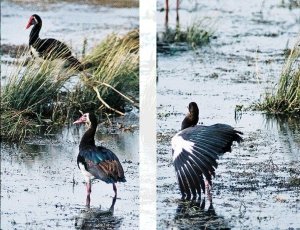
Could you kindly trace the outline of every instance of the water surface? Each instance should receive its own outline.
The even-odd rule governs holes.
[[[300,30],[299,21],[300,9],[283,6],[281,1],[220,1],[198,2],[183,1],[179,11],[180,25],[183,29],[194,20],[208,15],[217,22],[215,38],[207,46],[184,52],[176,52],[172,55],[158,54],[158,87],[157,103],[158,120],[157,124],[158,154],[157,211],[158,229],[275,229],[300,228],[299,211],[299,179],[300,139],[299,118],[276,118],[267,116],[259,112],[246,111],[235,113],[235,109],[241,105],[244,109],[261,99],[266,90],[270,90],[277,81],[285,59],[284,49],[291,48],[297,37]],[[204,196],[202,201],[194,203],[182,203],[171,159],[170,139],[180,128],[181,122],[187,112],[187,105],[192,101],[197,102],[200,110],[200,122],[206,125],[217,123],[227,123],[244,133],[244,142],[241,146],[235,145],[232,152],[224,154],[220,159],[213,183],[213,200],[212,205]],[[164,18],[165,12],[157,12],[158,32],[165,31]],[[169,27],[175,27],[175,4],[171,6]],[[158,9],[164,6],[158,2]]]

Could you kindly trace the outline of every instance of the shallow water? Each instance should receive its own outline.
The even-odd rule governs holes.
[[[284,62],[284,48],[291,48],[300,30],[299,22],[300,8],[290,9],[281,5],[281,1],[224,1],[194,2],[184,1],[179,14],[181,27],[187,26],[195,18],[210,15],[217,23],[216,39],[212,39],[209,45],[195,50],[177,53],[173,55],[158,54],[158,63],[157,103],[158,120],[157,124],[158,136],[158,180],[157,209],[158,229],[222,229],[226,228],[239,229],[270,229],[299,228],[300,194],[299,184],[293,182],[299,181],[300,137],[299,118],[286,118],[280,119],[267,116],[259,112],[248,111],[235,113],[236,105],[246,108],[260,99],[262,94],[276,82]],[[180,195],[171,158],[170,139],[180,128],[181,122],[187,112],[187,104],[192,101],[197,102],[200,110],[200,121],[207,125],[218,123],[230,124],[243,132],[245,140],[241,146],[235,145],[232,152],[224,154],[220,159],[213,183],[213,205],[205,199],[205,205],[198,203],[183,203],[179,200]],[[164,30],[164,12],[158,12],[159,32]],[[175,5],[171,5],[170,26],[175,26]],[[164,7],[158,4],[158,8]]]
[[[30,16],[34,14],[40,15],[43,21],[43,25],[40,34],[40,38],[54,38],[63,42],[70,47],[74,56],[81,60],[85,41],[85,55],[89,53],[93,47],[97,45],[105,38],[113,33],[122,35],[133,29],[138,28],[139,24],[139,11],[134,0],[128,0],[130,8],[122,7],[118,5],[102,4],[94,3],[98,1],[90,2],[85,4],[81,2],[81,4],[75,1],[51,1],[33,4],[26,1],[8,1],[6,0],[1,2],[1,44],[11,46],[11,49],[16,49],[11,45],[27,45],[29,41],[29,36],[31,29],[25,29]],[[14,61],[6,51],[20,54],[23,49],[9,51],[9,49],[5,49],[1,58],[1,83],[3,84],[10,72],[13,70],[14,66],[6,64]],[[30,56],[26,52],[24,56]]]
[[[31,15],[36,14],[40,15],[43,21],[43,25],[40,34],[40,38],[48,38],[52,37],[65,42],[72,47],[72,50],[78,53],[82,50],[84,39],[87,39],[88,48],[90,48],[107,36],[112,33],[124,33],[139,26],[138,7],[122,8],[115,8],[108,5],[94,4],[79,4],[75,2],[56,1],[56,3],[30,4],[26,1],[19,1],[15,2],[9,1],[1,1],[1,42],[7,44],[28,44],[31,27],[25,31],[25,27]]]
[[[86,190],[83,177],[76,163],[79,142],[85,128],[64,128],[60,135],[48,139],[42,138],[31,143],[27,143],[21,147],[14,147],[3,144],[1,150],[1,220],[1,229],[50,228],[68,229],[88,223],[95,228],[101,219],[102,227],[106,225],[112,228],[138,228],[139,186],[138,181],[138,132],[122,132],[118,134],[97,134],[96,139],[97,145],[101,144],[110,149],[118,156],[124,168],[127,181],[126,183],[117,184],[118,190],[118,198],[114,206],[114,213],[109,215],[101,215],[109,210],[112,202],[113,193],[112,186],[96,180],[92,185],[91,204],[91,209],[86,209],[85,204]]]

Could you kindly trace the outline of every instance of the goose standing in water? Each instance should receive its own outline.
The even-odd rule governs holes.
[[[212,176],[215,176],[215,170],[218,165],[217,160],[221,154],[231,151],[231,147],[234,141],[239,143],[243,140],[241,136],[242,132],[236,130],[232,127],[226,124],[217,124],[209,126],[197,125],[199,118],[199,110],[197,105],[194,101],[189,104],[189,112],[182,122],[182,130],[173,137],[171,142],[172,148],[173,161],[181,193],[183,199],[190,199],[192,195],[194,200],[198,195],[201,199],[201,189],[205,194],[205,187],[207,187],[207,192],[209,195],[209,190],[212,184]]]
[[[117,195],[117,191],[116,182],[126,182],[123,168],[117,156],[113,152],[106,148],[101,146],[96,146],[94,138],[96,132],[97,126],[97,120],[96,116],[92,113],[84,113],[79,119],[74,122],[74,124],[79,124],[83,123],[87,124],[89,128],[84,134],[80,142],[79,149],[79,153],[77,159],[77,163],[79,168],[84,176],[86,183],[87,194],[86,203],[88,207],[90,206],[91,182],[92,179],[99,179],[107,183],[112,183],[115,196],[116,199]]]

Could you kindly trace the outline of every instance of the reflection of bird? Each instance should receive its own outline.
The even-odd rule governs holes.
[[[91,179],[99,179],[107,183],[113,183],[113,189],[115,193],[115,197],[117,197],[117,189],[115,183],[118,182],[126,182],[123,169],[121,164],[119,160],[115,154],[107,148],[100,146],[96,146],[94,138],[97,127],[97,121],[96,116],[92,113],[84,113],[78,120],[73,123],[76,124],[85,123],[90,127],[84,134],[81,140],[79,147],[79,153],[77,159],[77,164],[85,178],[87,190],[86,206],[90,206]]]
[[[119,226],[120,228],[122,222],[122,218],[119,218],[113,215],[114,211],[114,207],[116,202],[115,196],[112,200],[112,202],[111,207],[107,210],[102,210],[99,208],[88,208],[85,210],[81,210],[79,215],[75,218],[75,228],[78,229],[119,229]]]
[[[197,105],[194,101],[189,104],[189,113],[182,122],[182,130],[175,135],[172,139],[172,145],[173,161],[179,184],[179,187],[183,198],[190,199],[192,194],[195,199],[198,193],[201,198],[201,188],[205,193],[205,184],[203,176],[205,177],[207,183],[206,186],[209,193],[209,186],[211,186],[211,177],[215,175],[215,169],[218,166],[217,161],[219,155],[231,150],[232,143],[235,141],[240,142],[242,141],[241,132],[226,124],[217,124],[209,126],[196,125],[198,121],[198,115],[199,111]]]
[[[36,57],[41,57],[44,59],[54,60],[55,59],[61,58],[68,61],[69,67],[72,67],[77,69],[81,71],[83,70],[83,66],[82,65],[72,54],[69,48],[63,43],[57,40],[52,38],[44,39],[40,39],[39,37],[39,33],[41,29],[42,25],[42,22],[41,17],[35,14],[30,17],[27,25],[26,28],[27,29],[33,25],[33,27],[30,33],[29,40],[29,45],[31,50],[31,54]]]
[[[205,205],[205,199],[201,200],[185,201],[180,201],[176,211],[175,220],[174,224],[180,229],[182,228],[187,229],[229,229],[229,228],[223,216],[218,216],[214,209],[212,202],[210,202],[207,211]]]

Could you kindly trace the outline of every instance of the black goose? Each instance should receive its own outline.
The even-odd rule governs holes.
[[[42,21],[40,17],[36,14],[35,14],[30,17],[27,25],[26,28],[27,29],[33,25],[33,27],[30,33],[29,40],[29,44],[31,52],[31,55],[36,57],[40,57],[44,59],[54,60],[55,59],[61,58],[68,61],[69,67],[72,67],[77,69],[82,72],[83,68],[83,67],[81,63],[73,56],[72,55],[71,51],[68,47],[68,46],[61,42],[57,40],[52,38],[42,39],[39,38],[39,33],[41,29],[42,25]]]
[[[120,182],[126,182],[123,168],[117,156],[113,152],[106,148],[101,146],[96,146],[94,138],[97,127],[97,120],[96,116],[92,113],[84,113],[79,119],[74,122],[74,124],[78,124],[83,123],[87,124],[89,128],[84,134],[81,140],[79,147],[79,153],[77,159],[77,164],[85,178],[87,191],[86,205],[90,207],[91,181],[93,179],[99,179],[107,183],[113,183],[113,188],[115,195],[115,199],[117,196],[117,188],[115,183]]]
[[[197,125],[197,124],[199,120],[199,110],[197,104],[194,102],[190,102],[188,108],[189,111],[187,115],[182,122],[181,126],[181,130],[183,130],[183,129]]]
[[[182,122],[182,130],[175,135],[172,139],[172,149],[173,161],[181,193],[183,198],[190,199],[193,195],[193,199],[197,197],[197,193],[200,199],[201,197],[201,188],[205,194],[205,182],[207,182],[206,186],[208,190],[212,183],[211,180],[212,176],[215,176],[215,170],[218,165],[217,160],[220,154],[222,154],[231,150],[232,143],[235,141],[239,142],[243,141],[241,136],[242,132],[236,130],[231,126],[224,124],[217,124],[209,126],[197,125],[199,112],[198,105],[194,102],[189,103],[189,113]]]

